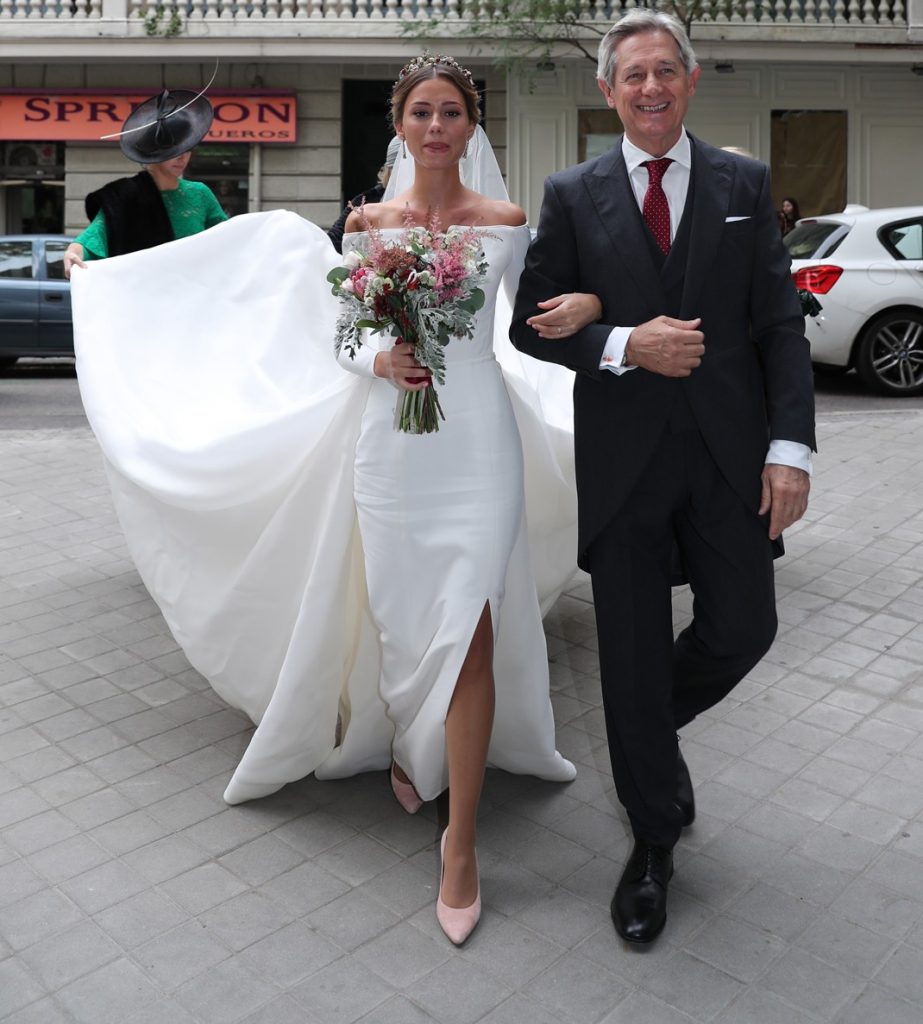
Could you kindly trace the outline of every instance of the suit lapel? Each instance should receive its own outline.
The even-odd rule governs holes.
[[[688,258],[681,304],[680,317],[687,320],[695,315],[699,296],[710,274],[717,252],[728,212],[732,175],[730,164],[719,151],[704,146],[690,135],[692,150],[691,184],[695,184]]]
[[[621,137],[611,150],[598,161],[594,169],[585,174],[583,179],[610,242],[621,258],[624,267],[653,309],[662,310],[666,305],[666,297],[658,270],[651,256],[643,222],[628,175],[621,148]]]

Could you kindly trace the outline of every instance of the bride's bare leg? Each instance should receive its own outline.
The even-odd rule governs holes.
[[[475,854],[476,820],[494,715],[493,636],[489,605],[485,605],[460,672],[446,720],[446,735],[449,781],[449,825],[446,840],[442,899],[450,907],[463,908],[471,905],[478,895],[478,880]]]

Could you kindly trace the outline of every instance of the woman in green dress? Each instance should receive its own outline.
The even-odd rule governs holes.
[[[67,248],[64,260],[65,275],[69,277],[73,265],[86,266],[84,261],[124,254],[192,235],[227,219],[215,196],[206,184],[184,180],[183,176],[193,149],[209,130],[213,116],[211,105],[205,97],[183,90],[166,91],[143,103],[127,118],[119,135],[121,149],[128,158],[142,164],[143,170],[135,176],[116,180],[87,196],[85,204],[90,224]]]

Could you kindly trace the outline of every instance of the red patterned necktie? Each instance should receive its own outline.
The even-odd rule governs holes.
[[[646,161],[641,165],[648,169],[649,183],[643,199],[643,216],[663,254],[669,253],[671,243],[670,214],[668,202],[661,183],[665,171],[673,161],[669,157]]]

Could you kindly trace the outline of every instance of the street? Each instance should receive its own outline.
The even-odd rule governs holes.
[[[578,778],[565,786],[489,771],[478,832],[486,914],[463,949],[450,946],[434,920],[438,838],[447,808],[436,800],[409,818],[391,797],[384,771],[328,783],[306,778],[269,797],[229,808],[221,795],[253,729],[190,666],[134,569],[114,514],[99,449],[83,420],[72,363],[25,363],[0,377],[0,1018],[6,1024],[479,1024],[777,1024],[917,1024],[923,1017],[919,964],[923,951],[923,625],[923,418],[920,402],[866,396],[852,377],[819,380],[819,449],[809,513],[787,533],[787,556],[775,565],[780,628],[772,650],[728,698],[682,730],[682,746],[696,786],[698,814],[677,848],[667,933],[641,955],[616,940],[608,902],[631,839],[609,772],[590,586],[578,575],[545,620],[558,750],[577,764]],[[685,626],[692,603],[686,587],[674,596],[675,622]]]

